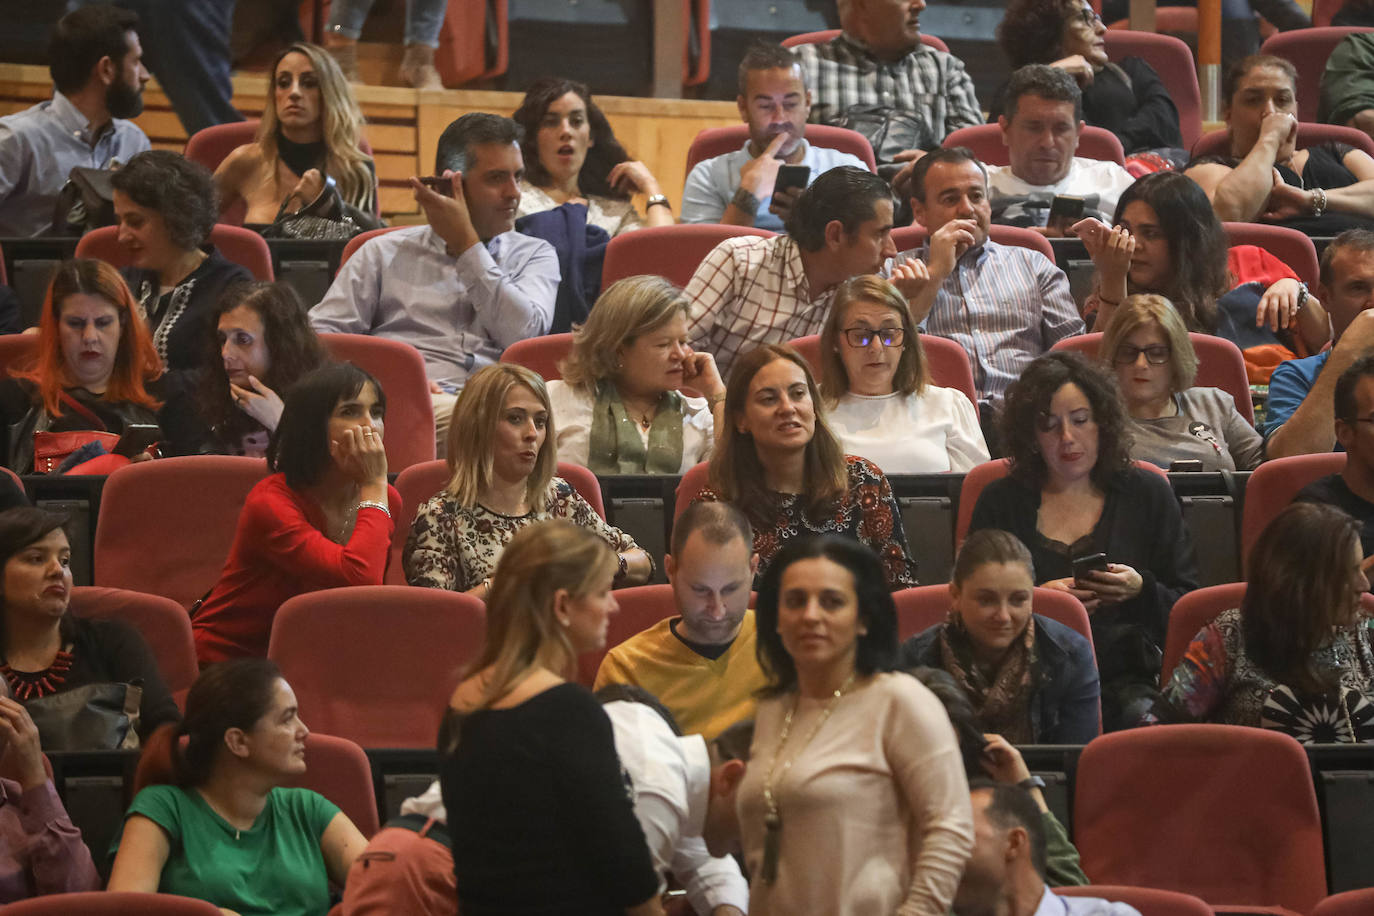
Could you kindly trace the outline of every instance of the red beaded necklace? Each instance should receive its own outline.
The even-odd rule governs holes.
[[[51,666],[40,672],[23,672],[14,670],[8,663],[0,664],[0,671],[8,682],[13,698],[20,702],[42,697],[58,692],[66,680],[66,676],[73,663],[73,656],[69,648],[59,649]]]

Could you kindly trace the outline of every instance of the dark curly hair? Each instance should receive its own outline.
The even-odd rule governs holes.
[[[782,575],[795,562],[816,558],[825,558],[845,568],[852,575],[859,616],[866,631],[857,637],[855,671],[860,676],[896,670],[898,643],[896,612],[881,560],[872,550],[855,539],[833,534],[821,534],[789,540],[771,562],[760,583],[755,613],[757,634],[756,655],[768,682],[760,695],[775,696],[797,688],[797,671],[793,660],[783,643],[778,628]]]
[[[623,200],[631,198],[629,192],[613,189],[606,179],[614,166],[631,158],[615,136],[607,118],[593,101],[586,84],[558,77],[548,77],[537,80],[529,87],[521,104],[512,117],[524,130],[521,148],[528,182],[537,187],[547,187],[552,177],[539,159],[538,148],[539,127],[550,105],[570,92],[576,94],[585,104],[592,142],[578,177],[578,187],[583,195],[593,194]]]
[[[1013,70],[1032,63],[1049,63],[1059,58],[1065,22],[1070,14],[1076,14],[1081,7],[1079,0],[1009,0],[1002,20],[996,30],[996,38]]]
[[[218,323],[223,315],[241,306],[251,308],[261,319],[270,362],[266,374],[259,381],[281,396],[297,379],[329,360],[324,348],[308,320],[307,311],[296,291],[286,282],[269,283],[239,283],[229,286],[221,296],[206,324],[202,363],[207,369],[201,373],[196,399],[202,416],[221,445],[234,445],[245,436],[261,428],[257,421],[235,406],[230,395],[228,376],[223,372]]]
[[[1105,368],[1074,351],[1052,351],[1032,361],[1007,391],[1000,420],[1002,440],[1006,445],[1011,464],[1010,474],[1035,489],[1043,488],[1048,479],[1048,468],[1039,449],[1037,435],[1040,419],[1047,413],[1053,396],[1066,384],[1076,384],[1087,398],[1098,430],[1098,457],[1091,473],[1092,484],[1104,490],[1113,474],[1129,466],[1132,441],[1128,428],[1128,419],[1114,375]]]
[[[198,248],[206,242],[218,216],[218,194],[210,171],[202,165],[188,160],[178,153],[165,150],[150,150],[137,154],[126,164],[113,172],[111,182],[114,189],[127,195],[136,205],[156,211],[163,218],[169,238],[174,245],[187,251]]]

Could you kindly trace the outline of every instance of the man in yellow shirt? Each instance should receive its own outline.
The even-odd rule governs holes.
[[[679,615],[663,620],[610,650],[598,670],[595,689],[611,684],[635,684],[655,695],[672,712],[684,734],[702,734],[708,741],[735,722],[753,717],[756,691],[765,683],[755,655],[755,619],[749,607],[752,579],[759,563],[749,522],[737,508],[722,502],[701,502],[691,505],[674,524],[670,554],[664,558]]]

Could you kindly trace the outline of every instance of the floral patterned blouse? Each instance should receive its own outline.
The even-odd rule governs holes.
[[[1281,730],[1303,743],[1346,743],[1374,741],[1374,651],[1371,645],[1371,620],[1339,630],[1328,644],[1314,652],[1313,673],[1336,673],[1341,689],[1318,695],[1299,693],[1262,670],[1245,651],[1240,609],[1228,609],[1197,633],[1144,724],[1205,721]]]
[[[460,591],[473,589],[493,572],[505,546],[519,530],[535,522],[556,518],[565,519],[594,532],[619,553],[640,549],[630,536],[605,522],[587,502],[563,479],[555,477],[550,484],[544,505],[522,516],[503,515],[478,504],[465,508],[446,492],[442,492],[420,507],[407,539],[403,555],[403,568],[409,585]]]
[[[916,566],[908,550],[899,507],[887,479],[875,464],[861,457],[847,455],[848,491],[825,518],[816,521],[807,514],[805,504],[797,494],[775,494],[777,505],[776,518],[770,526],[755,526],[754,546],[761,559],[755,581],[756,587],[777,553],[790,539],[816,533],[838,533],[857,539],[873,550],[883,563],[889,588],[894,591],[917,585]],[[696,500],[716,501],[723,498],[713,489],[707,486],[697,495]]]

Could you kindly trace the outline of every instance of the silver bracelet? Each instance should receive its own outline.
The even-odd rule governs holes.
[[[383,502],[372,500],[366,500],[359,503],[356,510],[360,511],[364,508],[369,507],[378,509],[384,513],[390,520],[392,516],[388,506]]]
[[[1319,187],[1312,189],[1314,197],[1311,214],[1314,218],[1322,216],[1327,207],[1327,196],[1325,190]]]

